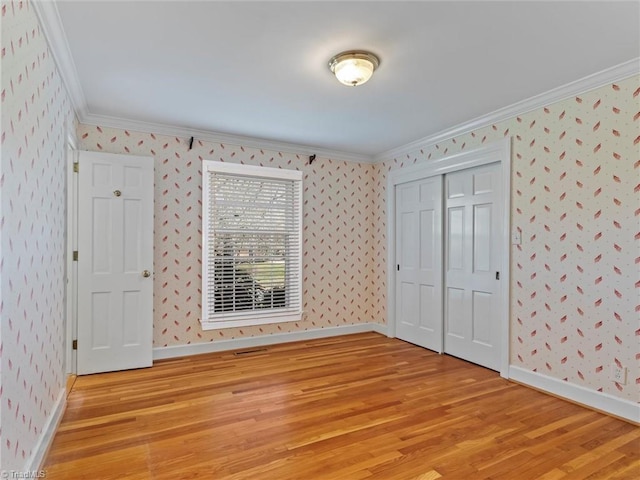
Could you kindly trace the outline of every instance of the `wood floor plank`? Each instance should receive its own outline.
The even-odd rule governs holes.
[[[640,429],[636,426],[510,382],[491,371],[448,356],[443,356],[398,340],[370,333],[266,347],[264,351],[239,356],[226,352],[159,361],[152,368],[77,377],[69,395],[67,409],[45,463],[46,479],[139,480],[211,479],[234,480],[467,480],[484,479],[553,480],[583,478],[597,479],[640,479]]]

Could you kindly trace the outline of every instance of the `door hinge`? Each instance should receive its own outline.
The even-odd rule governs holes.
[[[79,162],[74,162],[73,165],[73,172],[75,173],[79,173]]]
[[[498,271],[496,271],[496,275],[495,276],[496,280],[500,280],[500,272]]]
[[[76,339],[72,341],[72,348],[73,350],[77,350],[77,347],[78,343],[77,339]]]
[[[78,261],[78,251],[73,251],[73,261]]]

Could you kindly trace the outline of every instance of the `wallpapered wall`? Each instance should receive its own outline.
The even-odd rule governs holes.
[[[522,245],[512,248],[511,289],[511,364],[635,402],[640,398],[640,332],[639,313],[640,217],[640,77],[636,76],[475,131],[434,144],[401,158],[394,158],[375,166],[374,249],[377,306],[373,309],[386,319],[386,270],[385,209],[386,174],[394,169],[474,149],[507,136],[512,136],[512,229],[522,231]],[[627,385],[610,381],[610,366],[615,363],[629,368]]]
[[[1,93],[2,123],[1,142],[2,160],[0,184],[2,189],[2,217],[0,221],[2,257],[0,268],[2,299],[0,306],[1,324],[2,383],[0,390],[1,432],[1,469],[23,469],[58,398],[64,390],[64,298],[66,197],[65,186],[66,124],[73,131],[74,119],[71,107],[30,2],[2,2]]]
[[[512,364],[636,402],[640,389],[638,303],[639,171],[640,78],[634,77],[505,121],[377,165],[361,165],[319,158],[309,167],[305,156],[196,141],[190,152],[185,139],[82,125],[77,128],[81,149],[154,156],[156,162],[154,346],[175,345],[386,320],[386,175],[390,170],[471,149],[507,136],[513,136],[512,223],[523,232],[523,245],[512,248]],[[29,459],[64,385],[63,349],[65,218],[65,128],[76,121],[30,2],[2,2],[2,73],[1,192],[0,345],[2,383],[0,387],[0,468],[21,470]],[[298,323],[204,332],[199,328],[201,158],[298,169],[304,171],[304,320]],[[631,369],[627,386],[609,381],[609,364],[619,363]]]
[[[195,140],[192,151],[188,150],[188,139],[83,125],[78,125],[79,149],[86,150],[153,156],[155,161],[154,276],[154,346],[166,346],[297,331],[370,322],[377,317],[372,308],[373,298],[372,232],[374,220],[372,213],[373,179],[371,165],[318,158],[309,166],[307,156],[220,144]],[[201,231],[202,159],[303,170],[303,308],[306,313],[301,322],[209,331],[202,331],[199,323],[201,310]]]

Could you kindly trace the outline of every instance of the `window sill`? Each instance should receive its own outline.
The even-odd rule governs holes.
[[[297,312],[295,313],[285,313],[269,315],[259,314],[230,319],[222,317],[220,320],[201,321],[201,326],[202,330],[215,330],[229,328],[255,326],[278,323],[292,322],[301,321],[304,312]]]

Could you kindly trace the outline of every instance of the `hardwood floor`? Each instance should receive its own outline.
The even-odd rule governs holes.
[[[103,479],[354,480],[511,479],[640,479],[640,428],[630,424],[504,380],[497,373],[393,339],[370,333],[267,347],[264,351],[239,355],[228,352],[161,361],[148,369],[78,377],[69,397],[68,407],[45,464],[48,479]]]

